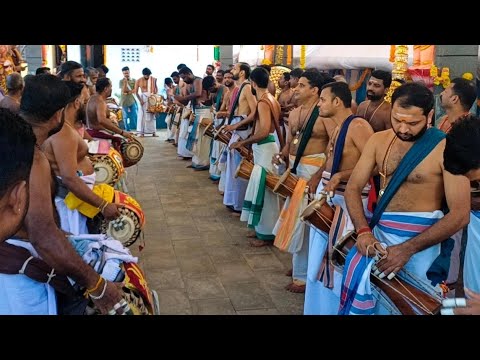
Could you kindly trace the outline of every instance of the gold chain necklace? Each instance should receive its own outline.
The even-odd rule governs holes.
[[[375,109],[370,117],[370,119],[368,119],[369,124],[370,123],[372,122],[374,117],[376,113],[383,104],[385,101],[384,99],[379,105],[376,109],[375,107]],[[370,106],[371,102],[371,100],[370,99],[364,114],[364,118],[366,119],[366,115]]]
[[[308,122],[307,120],[313,111],[313,110],[316,105],[316,103],[314,103],[314,106],[309,109],[306,116],[303,120],[302,125],[298,127],[300,130],[297,129],[295,136],[295,139],[293,140],[293,144],[296,145],[298,144],[300,135],[304,132],[306,125]],[[303,107],[300,108],[299,120],[300,120],[302,113]]]
[[[379,197],[383,196],[383,195],[385,191],[387,179],[387,171],[388,161],[390,154],[392,148],[397,138],[397,136],[395,135],[388,147],[384,158],[382,166],[382,171],[384,172],[379,172],[380,177],[381,175],[382,181],[381,188],[379,192]]]

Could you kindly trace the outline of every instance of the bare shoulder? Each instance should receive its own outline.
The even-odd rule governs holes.
[[[49,178],[51,172],[50,168],[50,164],[45,154],[41,150],[36,149],[34,155],[34,159],[31,171],[30,180],[35,182],[40,181],[46,177]]]
[[[394,131],[391,129],[386,130],[380,131],[375,133],[370,137],[369,142],[379,146],[386,146],[392,139],[395,135]]]
[[[358,105],[358,107],[356,113],[358,114],[364,112],[365,109],[367,105],[367,100],[366,100],[362,102]]]
[[[373,129],[369,123],[362,117],[361,117],[358,116],[354,118],[351,123],[350,126],[352,129],[371,129],[373,133]]]

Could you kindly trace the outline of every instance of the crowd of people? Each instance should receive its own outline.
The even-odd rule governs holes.
[[[195,76],[189,67],[181,63],[160,88],[150,69],[144,68],[140,79],[131,78],[128,66],[121,69],[124,77],[119,81],[121,118],[111,111],[112,82],[106,76],[108,69],[83,68],[78,62],[66,61],[56,77],[45,68],[23,80],[16,72],[7,77],[8,92],[0,104],[0,151],[4,157],[0,187],[1,234],[0,261],[0,313],[60,313],[54,292],[61,293],[58,284],[64,276],[74,280],[101,314],[126,313],[121,291],[85,262],[65,234],[89,234],[88,218],[78,206],[72,209],[67,193],[108,221],[119,219],[123,205],[113,201],[107,190],[98,190],[86,140],[107,140],[120,153],[126,143],[146,134],[156,136],[155,115],[148,101],[159,94],[167,116],[167,140],[176,147],[179,160],[191,161],[191,171],[206,171],[223,197],[223,204],[252,230],[247,235],[251,247],[275,246],[292,254],[291,282],[285,287],[288,292],[305,293],[304,314],[353,314],[438,313],[443,300],[461,279],[467,298],[444,303],[443,314],[480,314],[479,219],[478,199],[480,174],[480,119],[468,113],[477,98],[475,86],[469,81],[458,77],[439,96],[446,115],[434,121],[434,93],[421,83],[407,82],[395,89],[389,102],[384,99],[393,80],[389,71],[374,70],[367,82],[367,99],[357,105],[345,80],[314,69],[297,69],[284,73],[276,85],[270,80],[269,67],[254,67],[240,61],[227,70],[216,70],[209,64],[203,77]],[[406,310],[397,304],[387,290],[405,282],[425,293],[436,305],[432,307],[404,294],[410,309]],[[51,272],[43,281],[18,272],[23,267],[29,268],[29,257],[40,259]],[[26,290],[39,301],[34,306],[18,294]],[[28,251],[26,260],[22,258],[19,249]],[[9,260],[9,251],[20,255]]]

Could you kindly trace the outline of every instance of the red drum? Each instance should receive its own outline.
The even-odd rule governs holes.
[[[119,191],[115,190],[112,202],[123,204],[125,208],[120,208],[119,210],[122,216],[119,218],[110,222],[103,220],[100,230],[102,233],[106,234],[115,239],[119,240],[123,245],[127,247],[133,244],[139,237],[145,223],[145,218],[144,213],[137,201],[135,199],[128,195]]]
[[[88,156],[92,162],[96,175],[95,183],[99,184],[103,184],[102,183],[114,186],[118,181],[124,172],[124,168],[123,164],[122,157],[119,152],[114,149],[110,147],[107,154],[93,154]]]

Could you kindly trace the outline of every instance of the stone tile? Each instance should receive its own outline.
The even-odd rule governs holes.
[[[202,256],[180,256],[177,258],[181,269],[182,273],[187,274],[216,274],[215,268],[209,256],[204,255]]]
[[[176,212],[173,216],[173,214],[169,212],[166,218],[166,223],[170,226],[177,226],[179,225],[184,226],[188,226],[188,224],[192,224],[194,222],[193,221],[192,217],[184,212],[176,214]]]
[[[205,206],[191,206],[189,203],[188,208],[188,210],[192,217],[200,222],[204,222],[209,220],[211,218],[218,220],[217,215],[214,209],[207,205]]]
[[[181,275],[180,269],[178,267],[176,268],[158,270],[160,269],[150,270],[146,274],[147,279],[149,287],[154,290],[177,289],[184,289],[185,285]]]
[[[235,310],[245,310],[262,309],[273,308],[275,307],[270,297],[263,287],[258,283],[229,283],[224,285],[226,291],[231,300]]]
[[[218,232],[201,233],[200,235],[206,246],[227,245],[233,245],[231,237],[229,233],[225,231],[216,231]]]
[[[278,260],[276,256],[270,253],[271,254],[243,254],[246,260],[249,265],[253,270],[270,269],[280,269],[278,270],[284,269],[282,263]]]
[[[172,226],[168,227],[173,241],[178,240],[186,239],[195,238],[199,237],[199,233],[197,229],[194,224],[187,224],[189,225]]]
[[[231,246],[214,246],[206,247],[206,250],[215,264],[219,263],[223,263],[228,262],[226,263],[238,262],[243,260],[241,254],[237,251],[235,247],[230,245]]]
[[[253,272],[259,280],[267,291],[273,290],[277,290],[284,291],[284,287],[288,285],[291,281],[291,277],[285,275],[286,271],[284,270],[258,270]]]
[[[236,313],[231,302],[229,298],[225,298],[221,299],[215,299],[193,300],[190,301],[192,307],[193,315],[235,315]]]
[[[265,309],[247,310],[243,310],[237,311],[235,312],[239,315],[281,315],[281,314],[277,309],[273,308],[274,309]]]
[[[305,294],[299,293],[292,293],[285,290],[269,290],[268,293],[276,307],[281,313],[291,315],[303,315],[303,310],[304,304]]]
[[[231,263],[216,263],[215,266],[219,277],[223,284],[234,282],[251,282],[258,281],[254,273],[250,268],[245,262],[233,262]]]
[[[205,250],[203,241],[200,238],[198,239],[181,240],[173,242],[173,245],[176,256],[188,257],[199,256],[208,256],[207,251]]]
[[[214,232],[214,233],[219,231],[224,232],[225,230],[224,225],[223,227],[222,223],[215,219],[207,218],[196,218],[195,221],[195,225],[199,232],[202,233],[209,233]],[[198,221],[201,219],[205,219],[208,221]]]
[[[170,269],[178,267],[177,259],[174,254],[173,254],[168,251],[163,252],[157,251],[153,253],[146,254],[142,257],[145,265],[145,269],[149,271],[156,270],[166,269]]]
[[[190,300],[199,299],[225,298],[227,296],[223,287],[218,277],[214,275],[202,275],[194,274],[196,275],[185,276],[185,282],[187,294]]]
[[[188,298],[184,290],[170,289],[172,290],[161,290],[157,291],[159,297],[160,311],[160,315],[192,315],[192,310]]]
[[[155,210],[156,209],[162,209],[162,206],[160,201],[155,199],[151,199],[147,200],[142,200],[142,203],[141,201],[140,205],[143,211],[149,210],[151,209]]]

